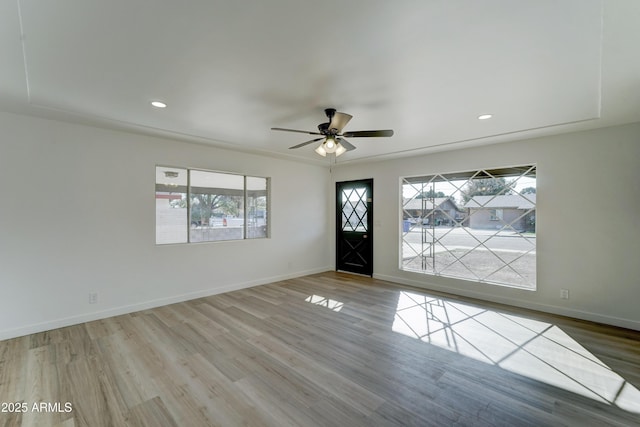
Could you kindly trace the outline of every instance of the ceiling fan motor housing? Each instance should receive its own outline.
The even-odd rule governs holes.
[[[329,122],[319,125],[320,132],[327,136],[334,135],[334,136],[338,133],[338,129],[331,129],[330,126],[331,122],[332,122],[337,110],[333,108],[327,108],[324,110],[326,115],[329,120]],[[320,129],[321,125],[322,129]]]
[[[325,135],[329,134],[329,128],[330,122],[325,122],[327,123],[322,123],[318,125],[318,129],[321,134]]]

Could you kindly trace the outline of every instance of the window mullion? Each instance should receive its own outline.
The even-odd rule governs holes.
[[[243,239],[248,239],[248,201],[247,178],[246,174],[243,178],[244,195],[243,200]]]
[[[187,242],[191,244],[191,170],[187,168],[187,186],[186,197],[187,219],[186,223],[187,231]]]

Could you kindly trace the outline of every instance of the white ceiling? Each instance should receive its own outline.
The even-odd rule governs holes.
[[[330,106],[355,116],[344,130],[395,129],[393,138],[352,138],[357,149],[338,158],[339,162],[415,154],[640,121],[640,0],[460,0],[455,2],[443,0],[338,0],[313,1],[291,0],[193,0],[181,3],[174,0],[0,0],[0,109],[58,119],[148,133],[242,150],[326,162],[314,153],[315,144],[291,151],[288,147],[312,138],[305,135],[270,131],[271,126],[314,131],[326,118],[322,110]],[[148,104],[158,98],[169,105],[161,111]],[[493,113],[491,120],[478,121],[478,114]]]

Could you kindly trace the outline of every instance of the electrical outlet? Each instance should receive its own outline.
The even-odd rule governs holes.
[[[89,305],[90,304],[96,304],[98,301],[98,293],[96,292],[90,292],[88,298]]]
[[[563,299],[569,299],[569,290],[565,289],[561,289],[560,293],[560,297]]]

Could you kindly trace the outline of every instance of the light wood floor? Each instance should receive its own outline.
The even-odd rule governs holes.
[[[437,426],[464,425],[479,426],[640,425],[640,332],[636,332],[403,287],[369,278],[329,272],[135,313],[0,342],[0,401],[28,403],[26,413],[0,413],[0,426],[276,426]],[[59,403],[59,412],[32,412],[33,403]],[[66,402],[72,405],[71,412],[64,412]]]

